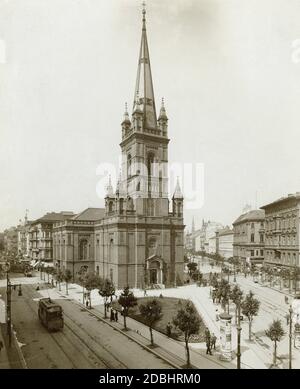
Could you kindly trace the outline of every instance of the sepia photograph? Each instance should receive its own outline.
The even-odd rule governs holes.
[[[18,370],[94,371],[97,384],[116,384],[122,387],[132,387],[137,384],[199,384],[206,370],[217,370],[216,375],[239,370],[300,370],[300,173],[300,115],[300,0],[103,0],[0,0],[0,377]]]

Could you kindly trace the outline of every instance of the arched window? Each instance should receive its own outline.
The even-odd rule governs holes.
[[[109,204],[109,212],[113,212],[113,201],[110,201]]]
[[[124,199],[121,198],[120,201],[120,212],[122,215],[124,208]]]
[[[131,177],[131,171],[132,159],[131,154],[128,154],[127,159],[127,176],[130,177]]]
[[[181,203],[179,202],[177,206],[177,213],[180,218],[181,215]]]
[[[82,260],[86,260],[87,258],[87,252],[88,244],[87,240],[81,240],[80,243],[80,259]]]
[[[148,176],[151,176],[152,174],[152,166],[154,162],[154,155],[153,153],[149,153],[147,157],[147,164]]]
[[[141,184],[139,181],[136,188],[137,193],[138,192],[140,192],[141,188]]]

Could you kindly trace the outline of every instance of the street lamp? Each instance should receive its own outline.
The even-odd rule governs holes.
[[[237,369],[241,369],[241,329],[242,331],[241,324],[240,320],[241,318],[241,300],[239,300],[238,305],[238,319],[237,336]]]
[[[4,268],[7,274],[7,288],[6,293],[7,297],[6,302],[6,318],[7,330],[7,334],[9,338],[9,347],[11,347],[11,339],[12,329],[11,310],[11,298],[12,288],[15,290],[18,285],[18,296],[22,296],[22,291],[21,284],[11,284],[11,283],[9,279],[9,274],[10,266],[8,262],[7,262]]]
[[[289,311],[289,369],[292,369],[292,317],[293,311],[292,306],[290,306]]]

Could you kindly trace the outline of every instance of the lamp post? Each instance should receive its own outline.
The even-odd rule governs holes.
[[[241,369],[241,330],[242,330],[240,321],[241,313],[241,301],[239,301],[238,304],[238,319],[237,336],[237,369]]]
[[[236,264],[234,261],[234,280],[232,281],[236,282],[237,281],[236,278]]]
[[[292,369],[292,315],[293,311],[292,306],[290,306],[289,311],[289,369]]]
[[[22,291],[21,284],[16,284],[12,285],[9,278],[9,274],[10,266],[8,262],[7,262],[4,268],[6,272],[7,285],[6,292],[7,297],[6,300],[6,315],[7,333],[9,340],[9,347],[11,347],[12,324],[11,315],[11,298],[12,288],[16,289],[17,285],[19,289],[18,292],[18,296],[22,296]]]

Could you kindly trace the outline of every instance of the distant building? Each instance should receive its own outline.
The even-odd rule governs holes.
[[[185,233],[185,239],[184,246],[185,244],[185,249],[189,251],[193,251],[194,249],[194,241],[192,233],[188,232],[187,233],[186,235]]]
[[[226,228],[216,231],[216,253],[227,259],[233,257],[233,251],[234,231],[230,227],[226,227]]]
[[[265,213],[265,263],[268,265],[290,268],[295,267],[299,267],[299,253],[300,249],[299,242],[300,220],[300,191],[295,194],[291,194],[262,207],[261,208]]]
[[[0,251],[4,250],[4,233],[0,233]]]
[[[43,261],[48,262],[52,262],[53,260],[52,232],[54,223],[61,221],[74,216],[74,212],[62,212],[58,213],[52,212],[53,213],[48,213],[42,217],[36,220],[31,222],[29,229],[29,256],[31,260]]]
[[[13,227],[9,228],[4,231],[4,250],[9,254],[14,257],[16,257],[18,253],[18,232],[17,227]]]
[[[216,240],[215,235],[216,231],[223,228],[222,224],[217,222],[209,221],[205,222],[203,219],[202,224],[202,226],[197,235],[195,239],[196,252],[197,251],[203,251],[207,253],[214,254],[216,253]]]
[[[238,258],[241,263],[250,265],[251,264],[259,264],[263,263],[264,257],[264,226],[265,212],[262,210],[253,210],[241,215],[233,224],[234,231],[233,256]]]
[[[217,252],[217,242],[216,233],[215,231],[215,235],[209,237],[208,242],[208,244],[205,251],[210,254],[216,254]]]
[[[24,219],[24,222],[21,222],[19,226],[17,227],[18,235],[18,252],[19,258],[24,260],[30,258],[30,242],[29,235],[31,222],[29,220],[28,222],[27,213]]]

